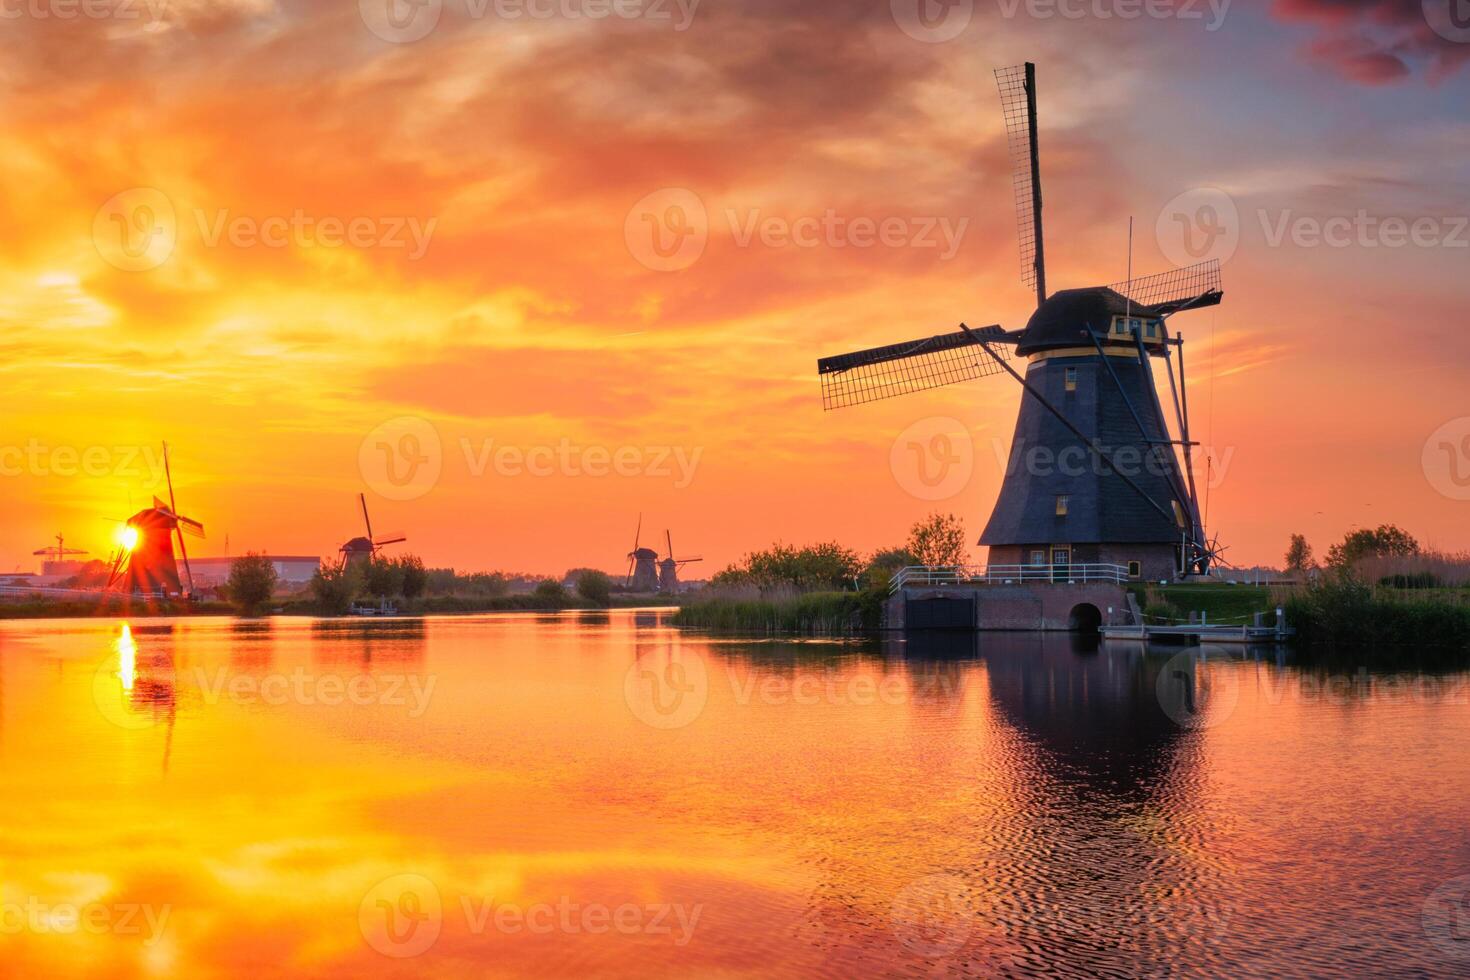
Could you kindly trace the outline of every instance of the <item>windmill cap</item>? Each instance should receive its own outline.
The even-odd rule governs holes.
[[[1046,350],[1092,345],[1087,325],[1100,335],[1105,335],[1112,317],[1126,315],[1145,317],[1155,315],[1153,308],[1128,301],[1122,294],[1108,287],[1087,287],[1058,291],[1044,300],[1031,317],[1018,342],[1016,353],[1021,356]]]

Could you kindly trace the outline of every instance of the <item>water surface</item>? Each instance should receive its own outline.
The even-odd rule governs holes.
[[[1465,675],[1401,676],[1292,668],[1269,651],[1090,649],[1069,637],[1022,634],[879,643],[743,640],[682,633],[663,625],[664,612],[610,612],[371,621],[30,621],[0,624],[0,974],[97,977],[622,976],[1096,976],[1467,975],[1470,957],[1470,685]]]

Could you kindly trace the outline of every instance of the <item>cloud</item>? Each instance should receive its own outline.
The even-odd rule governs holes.
[[[1417,0],[1276,0],[1272,10],[1280,20],[1306,22],[1316,25],[1320,34],[1305,45],[1307,59],[1323,65],[1352,82],[1373,86],[1395,84],[1413,76],[1416,66],[1423,65],[1430,82],[1440,81],[1457,72],[1470,57],[1470,45],[1456,42],[1439,34],[1431,27],[1423,5]],[[1450,4],[1460,0],[1443,0]]]

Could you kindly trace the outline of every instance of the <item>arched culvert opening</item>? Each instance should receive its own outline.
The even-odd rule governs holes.
[[[1098,607],[1090,603],[1081,603],[1073,607],[1069,615],[1069,629],[1075,632],[1088,633],[1098,633],[1102,624],[1102,614]]]

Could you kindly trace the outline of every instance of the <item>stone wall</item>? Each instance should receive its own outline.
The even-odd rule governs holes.
[[[969,597],[974,599],[976,618],[973,628],[977,630],[1070,630],[1073,612],[1078,606],[1091,605],[1097,609],[1104,624],[1122,625],[1132,622],[1126,592],[1122,586],[1110,583],[1082,583],[1076,584],[1028,583],[1023,585],[997,585],[993,584],[905,587],[888,600],[885,625],[889,629],[905,629],[906,602],[935,598]]]

